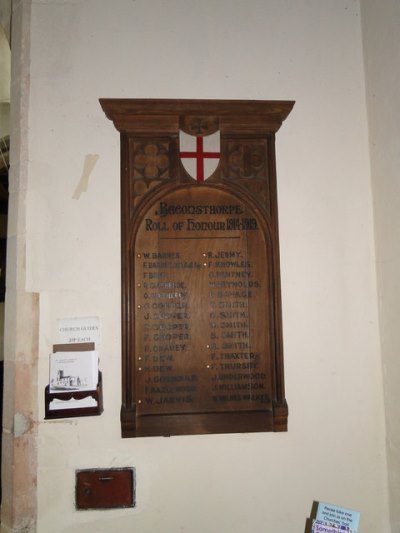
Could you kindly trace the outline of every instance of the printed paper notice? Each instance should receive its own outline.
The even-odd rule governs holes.
[[[353,532],[357,532],[359,527],[360,513],[352,510],[321,502],[319,502],[316,518],[317,522],[322,522],[328,525],[340,528],[347,528]]]
[[[93,342],[97,344],[100,343],[100,321],[99,317],[79,317],[75,318],[66,318],[57,320],[60,342],[64,344],[76,343]]]

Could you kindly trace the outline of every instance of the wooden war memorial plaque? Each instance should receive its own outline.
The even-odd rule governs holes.
[[[270,102],[175,100],[125,100],[103,99],[100,104],[121,134],[122,358],[122,392],[121,425],[123,437],[265,431],[286,431],[288,411],[284,388],[275,156],[275,133],[292,108],[294,102]],[[204,137],[220,132],[220,152],[218,164],[207,180],[198,181],[189,175],[180,160],[179,130],[197,138],[197,162],[207,156],[202,144]]]

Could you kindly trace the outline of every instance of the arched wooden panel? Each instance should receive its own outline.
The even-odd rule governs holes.
[[[123,437],[160,435],[287,430],[288,411],[284,391],[275,158],[275,133],[292,107],[293,102],[251,102],[144,100],[101,100],[102,107],[121,132],[122,302],[123,371],[121,421]],[[221,150],[219,165],[208,181],[198,183],[187,174],[179,159],[179,127],[200,137],[220,130]]]

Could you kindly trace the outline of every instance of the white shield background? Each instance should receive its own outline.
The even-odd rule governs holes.
[[[210,135],[202,137],[203,141],[203,153],[210,152],[220,154],[220,132],[218,131]],[[196,153],[196,136],[190,135],[180,130],[180,152],[190,152],[194,154]],[[204,180],[211,176],[218,166],[219,161],[219,157],[215,158],[210,158],[204,157]],[[197,179],[196,164],[197,162],[196,157],[187,158],[181,156],[181,160],[184,167],[188,174],[195,179]]]

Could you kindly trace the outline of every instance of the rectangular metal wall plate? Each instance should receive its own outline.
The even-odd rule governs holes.
[[[96,469],[80,470],[76,471],[76,508],[81,510],[98,509],[126,508],[135,506],[135,469],[131,467],[126,468],[106,469]]]

